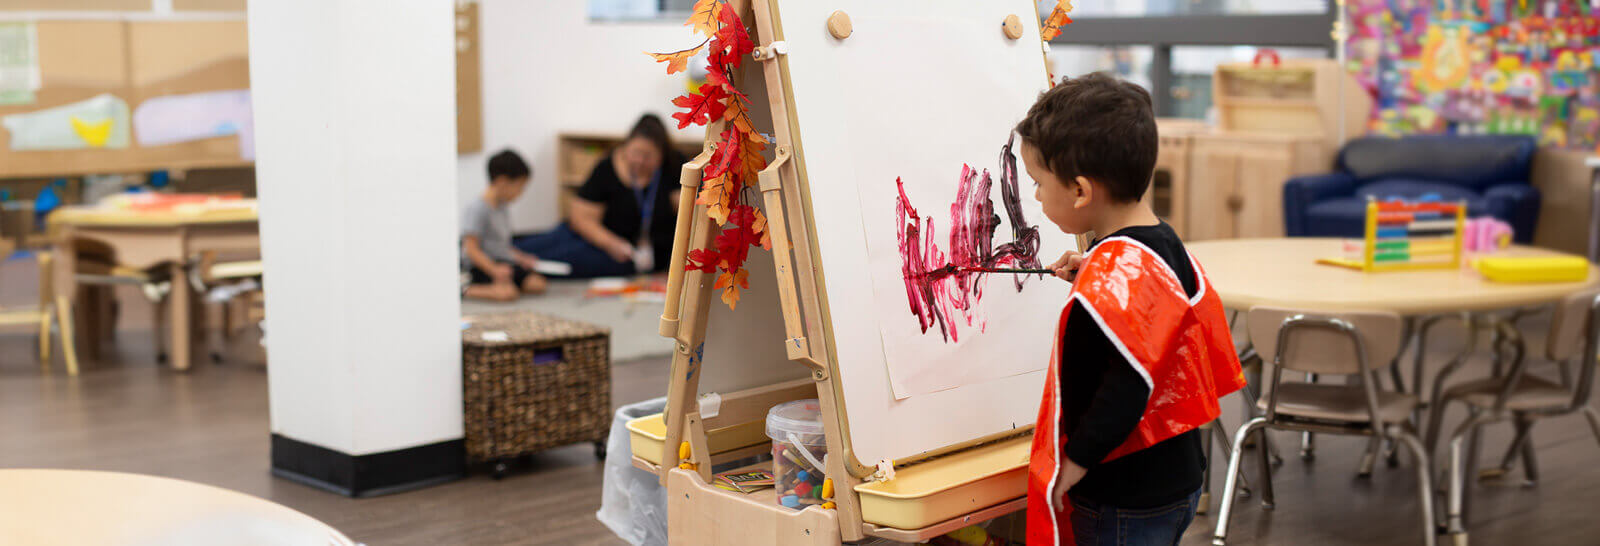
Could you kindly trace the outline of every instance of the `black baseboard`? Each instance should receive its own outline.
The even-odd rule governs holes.
[[[466,473],[464,441],[459,439],[385,452],[356,456],[279,435],[271,435],[272,475],[350,497],[371,497],[421,488],[461,478]]]

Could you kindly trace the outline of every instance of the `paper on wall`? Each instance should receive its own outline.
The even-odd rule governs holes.
[[[126,148],[130,142],[129,111],[126,102],[111,94],[101,94],[86,100],[32,112],[5,116],[0,122],[9,133],[11,149],[15,151],[46,150],[66,150],[92,148]]]
[[[158,146],[217,137],[238,135],[241,157],[253,160],[253,121],[250,92],[244,89],[156,97],[143,102],[135,109],[133,117],[135,134],[140,146]]]
[[[36,30],[34,23],[20,22],[0,23],[0,104],[28,104],[35,101],[35,92],[42,86],[42,78],[38,63]]]

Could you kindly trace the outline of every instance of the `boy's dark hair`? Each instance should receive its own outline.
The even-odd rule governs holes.
[[[530,168],[522,157],[513,151],[507,149],[499,152],[489,158],[487,166],[488,175],[491,183],[501,179],[516,180],[528,178],[531,174]]]
[[[668,157],[672,149],[667,129],[665,125],[659,117],[653,114],[647,113],[640,117],[629,133],[628,138],[643,138],[655,145],[664,160]]]
[[[1081,175],[1102,183],[1114,202],[1127,203],[1139,201],[1148,188],[1157,158],[1158,140],[1150,93],[1139,86],[1102,73],[1092,73],[1083,77],[1067,79],[1042,94],[1014,130],[1023,140],[1038,151],[1047,169],[1065,182]]]

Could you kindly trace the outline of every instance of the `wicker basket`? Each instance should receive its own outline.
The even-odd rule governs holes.
[[[611,423],[609,330],[602,327],[530,313],[511,313],[467,317],[470,326],[462,331],[465,444],[469,463],[495,462],[496,476],[504,472],[506,460],[553,447],[583,442],[594,442],[597,456],[602,456]]]

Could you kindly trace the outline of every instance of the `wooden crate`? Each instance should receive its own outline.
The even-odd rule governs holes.
[[[470,463],[495,462],[497,476],[505,470],[505,460],[554,447],[583,442],[593,442],[597,456],[602,457],[611,422],[609,330],[599,326],[522,312],[467,317],[470,326],[462,331],[464,424],[467,458]]]
[[[1219,128],[1225,131],[1265,132],[1304,135],[1318,135],[1326,138],[1326,145],[1330,151],[1338,149],[1341,119],[1343,121],[1345,140],[1365,134],[1373,103],[1365,89],[1332,59],[1291,59],[1276,63],[1228,63],[1217,66],[1213,80],[1213,94]],[[1341,95],[1343,102],[1342,115],[1340,107]]]

